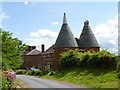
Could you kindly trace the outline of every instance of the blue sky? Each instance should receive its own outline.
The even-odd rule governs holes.
[[[79,37],[85,20],[89,20],[90,21],[90,25],[97,39],[100,44],[102,49],[109,48],[111,52],[116,52],[117,47],[115,46],[117,42],[116,40],[117,36],[112,37],[110,36],[117,35],[116,27],[117,23],[116,23],[118,11],[118,3],[116,2],[3,2],[2,5],[2,11],[1,15],[2,19],[2,25],[3,29],[9,31],[13,33],[13,36],[18,38],[24,42],[25,43],[31,45],[36,45],[39,50],[40,48],[40,46],[43,42],[46,46],[46,49],[54,43],[57,37],[57,35],[61,27],[62,23],[63,16],[64,12],[66,12],[69,25],[75,37]],[[114,30],[114,34],[113,32]]]

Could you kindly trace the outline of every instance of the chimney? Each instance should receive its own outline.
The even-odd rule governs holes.
[[[36,47],[36,46],[32,46],[32,50],[37,48]]]
[[[28,50],[30,53],[31,49],[31,46],[28,46]]]
[[[36,46],[28,46],[28,50],[29,52],[33,50],[34,49],[36,49]]]
[[[43,53],[45,49],[45,48],[44,44],[41,45],[42,53]]]

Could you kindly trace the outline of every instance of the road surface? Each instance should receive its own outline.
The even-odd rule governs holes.
[[[86,88],[84,87],[75,85],[62,82],[54,80],[47,79],[35,77],[35,76],[21,75],[16,75],[16,77],[24,82],[30,86],[30,88]]]

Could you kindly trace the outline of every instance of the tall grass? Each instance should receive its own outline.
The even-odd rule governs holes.
[[[118,88],[118,75],[116,74],[119,74],[115,71],[113,70],[103,69],[105,70],[97,69],[83,68],[79,68],[75,67],[77,68],[70,68],[55,72],[54,73],[52,76],[49,74],[42,77],[50,78],[66,82],[78,85],[80,85],[90,88]]]

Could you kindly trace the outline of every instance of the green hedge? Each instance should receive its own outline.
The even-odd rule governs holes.
[[[40,76],[43,75],[42,71],[38,70],[39,71],[30,70],[25,73],[28,75]]]
[[[16,69],[16,74],[26,74],[27,70],[21,69],[17,70]]]
[[[118,62],[120,59],[120,58],[119,58],[115,55],[111,53],[106,50],[103,50],[99,52],[94,52],[93,50],[85,52],[84,50],[84,52],[80,50],[76,49],[77,50],[70,50],[61,54],[61,58],[60,67],[62,68],[77,67],[84,67],[91,68],[106,69],[116,69],[117,67]]]

